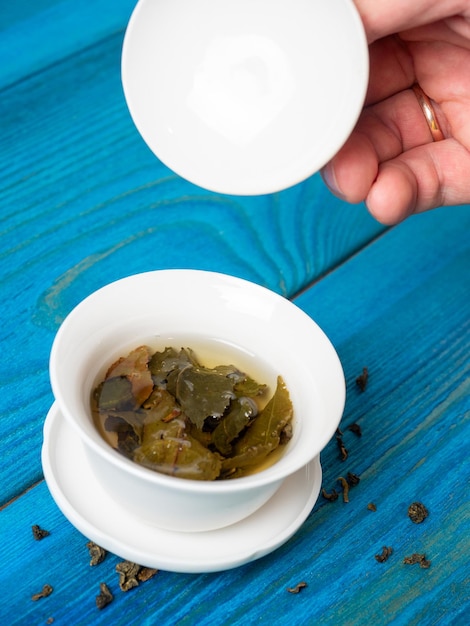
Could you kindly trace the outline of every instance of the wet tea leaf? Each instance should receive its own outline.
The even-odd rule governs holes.
[[[288,391],[282,377],[278,376],[275,394],[235,445],[235,457],[223,460],[223,471],[238,467],[245,467],[258,463],[280,444],[281,435],[286,426],[290,423],[293,415],[293,408]]]
[[[116,362],[110,367],[105,379],[94,390],[91,403],[95,420],[104,430],[105,438],[124,455],[142,465],[170,475],[201,480],[239,477],[259,463],[263,463],[267,455],[280,445],[284,445],[292,436],[292,404],[283,380],[279,377],[275,393],[260,413],[256,398],[266,393],[267,386],[259,383],[232,365],[219,365],[210,369],[200,364],[190,348],[175,349],[168,347],[151,355],[149,347],[141,346]]]
[[[289,394],[282,377],[278,376],[277,385],[274,395],[260,413],[255,421],[242,439],[237,445],[236,451],[238,455],[254,445],[265,445],[276,447],[279,443],[281,433],[292,418],[293,414],[293,409]]]
[[[138,407],[137,406],[130,381],[125,377],[116,377],[104,381],[96,391],[96,403],[98,408],[101,412],[126,410]]]
[[[245,396],[250,397],[254,397],[264,395],[267,389],[267,385],[259,383],[250,377],[243,374],[243,379],[236,383],[234,387],[234,391],[237,397],[241,397]]]
[[[141,346],[134,350],[126,357],[120,359],[110,367],[106,375],[105,380],[116,378],[125,378],[131,383],[132,391],[135,401],[136,406],[140,406],[150,394],[153,388],[153,381],[148,366],[150,355],[148,346]]]
[[[226,456],[230,455],[232,448],[231,443],[243,430],[247,425],[252,417],[257,411],[256,405],[246,397],[232,402],[229,412],[222,418],[212,434],[212,441],[215,446],[222,454]]]
[[[134,451],[134,460],[141,465],[168,475],[199,480],[214,480],[220,473],[221,464],[220,457],[209,450],[198,441],[185,433],[185,424],[183,420],[177,418],[169,422],[153,422],[146,431],[143,444]]]
[[[220,418],[224,413],[234,395],[233,391],[234,383],[230,378],[214,370],[198,367],[189,366],[180,372],[177,382],[176,397],[186,415],[198,428],[202,429],[205,419],[210,416]]]

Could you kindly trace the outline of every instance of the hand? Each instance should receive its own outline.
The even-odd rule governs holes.
[[[470,0],[354,0],[363,20],[369,42],[370,62],[370,77],[365,106],[355,129],[345,145],[322,172],[325,182],[334,193],[352,203],[364,201],[372,215],[380,222],[393,225],[412,214],[440,206],[470,203]],[[442,141],[433,141],[426,119],[411,87],[416,82],[430,98],[444,137]]]

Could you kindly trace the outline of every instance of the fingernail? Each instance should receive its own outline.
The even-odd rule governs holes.
[[[324,181],[329,190],[335,195],[341,198],[344,197],[340,190],[337,183],[334,169],[333,164],[329,163],[321,170],[321,174]]]

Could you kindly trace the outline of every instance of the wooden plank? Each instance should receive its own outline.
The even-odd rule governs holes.
[[[50,345],[61,319],[84,297],[102,285],[130,273],[162,268],[185,267],[216,270],[247,278],[290,296],[330,269],[384,229],[370,217],[364,207],[350,207],[332,197],[317,176],[283,193],[255,198],[239,198],[210,194],[178,178],[152,156],[133,126],[123,98],[119,73],[121,36],[117,34],[1,92],[0,115],[4,128],[0,150],[0,214],[2,218],[0,236],[1,290],[4,306],[0,339],[10,359],[0,365],[2,398],[0,428],[4,463],[0,469],[1,502],[6,502],[42,477],[38,454],[42,423],[52,401],[47,370]]]
[[[468,593],[469,465],[465,444],[469,436],[470,396],[469,365],[470,329],[468,207],[435,211],[396,227],[301,295],[296,302],[322,325],[338,347],[348,383],[348,399],[342,427],[349,457],[342,463],[334,440],[323,452],[324,488],[338,487],[335,479],[349,471],[359,474],[362,481],[350,491],[350,503],[319,501],[303,527],[283,548],[261,560],[238,569],[217,574],[194,576],[160,572],[155,578],[126,595],[117,590],[114,556],[95,569],[89,569],[84,538],[67,523],[50,499],[45,484],[40,484],[0,513],[4,543],[0,583],[10,601],[2,605],[5,623],[43,623],[52,615],[58,624],[147,623],[190,625],[266,623],[320,624],[465,624],[470,602]],[[93,605],[99,581],[106,580],[117,597],[101,614]],[[418,499],[429,508],[429,516],[420,526],[407,518],[407,506]],[[403,564],[403,558],[414,552],[425,552],[431,563],[429,570]],[[56,587],[53,595],[34,604],[28,596],[46,581]],[[32,544],[29,525],[39,523],[53,532],[42,543]],[[365,364],[370,367],[370,379],[364,394],[356,388],[355,378]],[[394,551],[386,563],[378,563],[373,556],[389,545]],[[296,596],[285,589],[304,579],[309,585]],[[345,428],[352,422],[360,423],[363,433],[360,438]],[[368,502],[376,502],[377,512],[368,511]]]
[[[137,0],[97,0],[77,3],[72,0],[17,0],[14,2],[2,3],[0,14],[0,88],[10,85],[59,61],[119,31],[123,32]]]

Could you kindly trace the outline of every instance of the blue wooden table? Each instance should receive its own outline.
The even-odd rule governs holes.
[[[362,206],[349,206],[331,197],[318,176],[280,194],[255,198],[221,197],[188,184],[159,163],[145,146],[130,120],[120,85],[120,56],[124,31],[134,0],[96,0],[80,3],[69,0],[17,0],[0,8],[0,159],[1,271],[0,538],[0,624],[150,624],[161,625],[248,624],[467,624],[470,605],[469,563],[470,313],[470,206],[439,209],[388,229],[376,223]],[[349,492],[349,503],[320,498],[301,529],[280,550],[242,567],[212,574],[192,575],[162,571],[128,592],[120,591],[116,565],[123,559],[110,553],[102,563],[91,568],[87,541],[58,510],[43,479],[40,457],[44,419],[53,401],[48,374],[48,357],[56,330],[67,313],[85,296],[110,281],[142,270],[185,267],[215,270],[250,279],[292,299],[324,328],[338,351],[347,379],[347,401],[341,428],[348,457],[342,461],[334,439],[322,453],[323,488],[342,492],[337,478],[351,472],[361,479]],[[424,503],[430,514],[420,525],[410,522],[407,506],[417,501]],[[115,598],[101,611],[94,602],[104,581]],[[424,553],[431,566],[403,564],[405,556]],[[364,392],[355,382],[365,366],[370,376]],[[51,533],[39,542],[32,537],[33,524]],[[48,597],[31,600],[47,583],[54,589]],[[385,545],[393,550],[386,562],[376,560]],[[297,595],[286,591],[301,582],[308,583]],[[353,423],[360,425],[361,436],[347,429]]]

